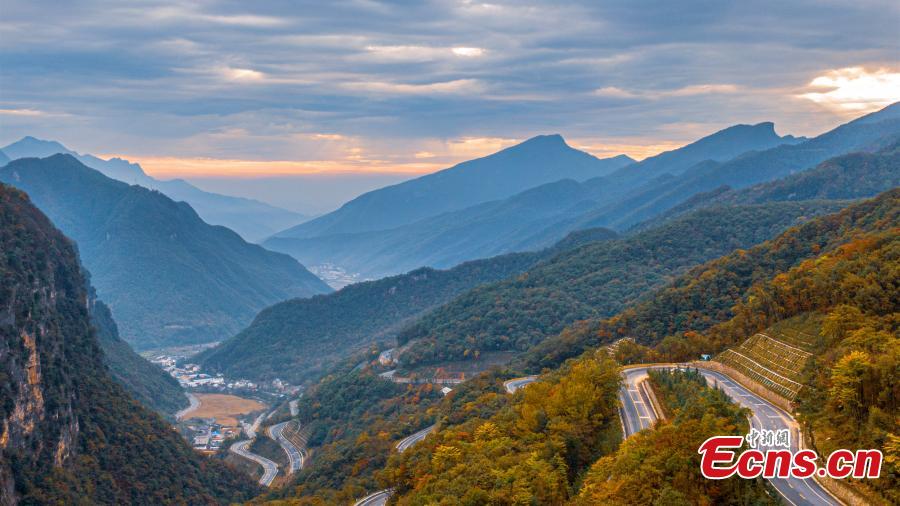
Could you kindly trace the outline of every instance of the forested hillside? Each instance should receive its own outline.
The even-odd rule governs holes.
[[[737,477],[716,481],[704,479],[700,471],[700,456],[696,451],[708,437],[715,435],[743,435],[748,432],[747,411],[734,404],[723,391],[709,387],[703,377],[695,372],[650,371],[650,379],[666,410],[673,418],[652,430],[638,432],[624,441],[617,451],[596,461],[587,473],[578,494],[572,504],[583,506],[602,504],[652,504],[657,505],[706,504],[780,504],[767,489],[763,479],[747,480]]]
[[[403,453],[392,457],[382,477],[396,490],[399,505],[437,503],[443,497],[456,497],[464,504],[561,504],[574,495],[580,476],[598,457],[614,450],[622,438],[618,416],[618,394],[620,379],[618,365],[601,353],[563,366],[515,395],[511,401],[501,400],[494,414],[479,416],[478,405],[498,405],[497,396],[507,395],[488,392],[465,406],[468,411],[463,421],[443,424],[437,434]]]
[[[98,341],[103,352],[104,361],[108,368],[112,377],[126,388],[129,394],[144,405],[165,416],[170,416],[188,405],[188,400],[178,382],[171,375],[134,352],[128,344],[119,337],[118,328],[108,307],[100,301],[92,298],[90,313],[92,323],[95,329]]]
[[[728,321],[714,326],[704,333],[716,345],[735,343],[747,336],[775,325],[789,333],[800,331],[811,341],[813,357],[804,372],[798,401],[800,418],[820,456],[841,448],[878,448],[884,453],[887,464],[881,479],[851,482],[867,495],[873,495],[890,504],[900,502],[900,468],[900,432],[897,421],[900,411],[900,388],[897,384],[897,372],[900,368],[898,316],[900,312],[900,221],[900,195],[894,193],[893,214],[881,217],[888,225],[866,234],[856,233],[848,243],[803,262],[783,274],[755,283],[734,309],[734,316]]]
[[[0,504],[56,504],[216,504],[245,500],[257,490],[248,480],[219,462],[201,458],[159,416],[138,404],[110,376],[88,314],[88,294],[73,245],[31,203],[24,193],[0,184],[0,275],[4,281],[0,285],[0,400]]]
[[[705,333],[711,327],[734,318],[734,309],[755,283],[770,279],[793,268],[803,261],[821,256],[863,235],[894,230],[900,222],[900,189],[894,189],[871,199],[853,205],[837,213],[817,218],[797,227],[793,227],[777,237],[749,249],[742,249],[689,270],[665,287],[656,291],[644,300],[609,319],[582,323],[571,327],[529,351],[526,360],[531,368],[553,366],[588,349],[620,337],[632,336],[640,343],[656,346],[657,358],[669,360],[691,360],[703,353],[713,353],[736,343]]]
[[[476,286],[519,274],[539,261],[567,248],[574,248],[583,243],[613,238],[615,233],[602,229],[582,232],[569,238],[557,247],[534,253],[511,254],[464,263],[450,270],[418,269],[402,275],[350,285],[335,293],[324,296],[286,301],[263,310],[247,329],[216,347],[196,357],[206,368],[233,376],[256,378],[280,378],[296,381],[318,377],[332,364],[359,348],[380,341],[391,344],[403,323],[429,309],[444,303],[461,293]]]
[[[400,344],[411,343],[400,359],[407,365],[462,359],[481,351],[496,350],[524,351],[579,320],[612,316],[649,290],[663,285],[688,268],[739,248],[747,248],[815,215],[834,211],[841,206],[828,202],[806,202],[802,203],[779,203],[703,210],[631,237],[590,244],[559,255],[538,265],[517,277],[474,289],[422,317],[399,334]]]
[[[113,180],[85,166],[69,155],[55,155],[44,159],[19,159],[0,169],[0,179],[27,192],[35,203],[77,244],[83,262],[90,271],[99,297],[113,310],[123,338],[139,350],[164,345],[207,342],[228,337],[250,322],[258,310],[287,298],[331,292],[330,288],[290,257],[249,244],[227,228],[208,225],[185,203],[177,203],[160,193]]]

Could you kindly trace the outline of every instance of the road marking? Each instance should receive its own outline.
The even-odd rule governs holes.
[[[827,504],[833,504],[834,500],[828,499],[821,495],[816,491],[815,487],[812,486],[809,481],[804,481],[804,484],[806,484],[810,491],[822,500]]]

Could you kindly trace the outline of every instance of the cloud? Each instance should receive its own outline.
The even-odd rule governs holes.
[[[42,111],[33,109],[0,109],[0,115],[14,116],[33,117],[47,116],[48,114]]]
[[[484,49],[476,47],[453,47],[451,50],[454,55],[465,57],[476,57],[481,56],[485,53]]]
[[[599,97],[629,99],[637,98],[654,99],[669,97],[688,97],[702,95],[739,93],[742,89],[738,86],[733,84],[695,84],[669,90],[628,90],[613,86],[608,86],[594,90],[592,94]]]
[[[222,75],[228,80],[246,82],[258,82],[264,80],[266,76],[264,73],[252,69],[238,68],[225,68],[221,70]]]
[[[676,97],[714,94],[731,94],[741,92],[741,87],[733,84],[695,84],[673,90],[661,92],[662,96],[671,96]]]
[[[613,86],[606,86],[595,90],[594,89],[593,94],[600,97],[615,98],[635,98],[639,96],[639,94]]]
[[[149,20],[155,22],[181,23],[188,22],[198,22],[240,27],[268,28],[286,25],[287,21],[279,17],[250,14],[211,14],[191,7],[166,5],[154,8],[133,8],[127,9],[128,13],[134,15],[134,20]]]
[[[483,84],[473,79],[460,79],[450,81],[418,84],[383,82],[359,82],[345,83],[343,87],[350,90],[359,91],[367,93],[382,94],[413,95],[428,95],[474,93],[483,91]]]
[[[807,88],[820,91],[812,91],[799,95],[801,97],[836,111],[856,113],[875,111],[900,100],[900,71],[881,68],[871,71],[861,67],[851,67],[829,71],[816,77],[808,84]]]
[[[196,157],[164,157],[116,154],[103,154],[104,158],[118,157],[139,163],[148,174],[162,179],[178,177],[198,178],[215,177],[244,178],[265,178],[291,176],[338,174],[400,174],[419,175],[439,169],[439,165],[428,163],[388,163],[381,161],[367,159],[359,152],[354,154],[350,154],[339,160],[284,161],[223,159]]]
[[[640,155],[736,124],[775,121],[780,132],[811,136],[896,97],[896,22],[900,15],[896,2],[773,2],[754,0],[733,4],[703,0],[633,2],[626,0],[554,2],[546,0],[383,2],[356,0],[349,2],[260,2],[142,0],[140,4],[101,0],[56,3],[49,0],[6,0],[0,20],[0,69],[1,108],[0,138],[14,140],[28,134],[61,139],[79,151],[132,153],[186,159],[334,162],[318,167],[375,167],[441,167],[503,148],[511,141],[555,131],[607,155],[616,149]]]
[[[427,62],[445,60],[456,57],[471,58],[483,56],[487,50],[476,47],[437,47],[417,45],[365,45],[366,56],[369,60],[388,62]]]

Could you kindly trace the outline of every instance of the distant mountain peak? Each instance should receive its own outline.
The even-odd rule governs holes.
[[[554,144],[558,144],[567,145],[566,141],[561,134],[556,133],[552,134],[544,134],[533,136],[520,144],[535,143]]]
[[[26,136],[19,140],[2,148],[2,150],[10,159],[14,159],[26,157],[46,157],[58,153],[74,153],[57,141],[44,140],[31,136]]]

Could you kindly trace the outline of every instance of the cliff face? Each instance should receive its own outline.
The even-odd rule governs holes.
[[[22,193],[4,187],[0,193],[0,305],[3,309],[0,318],[0,418],[0,456],[14,468],[41,468],[63,465],[73,453],[73,443],[80,432],[74,406],[78,396],[72,368],[76,364],[67,358],[76,350],[89,357],[100,357],[99,351],[89,339],[89,328],[77,317],[86,315],[86,298],[81,284],[77,260],[71,244],[55,230],[47,219],[32,207]],[[0,475],[0,503],[14,503],[13,475],[6,465]]]
[[[256,487],[219,462],[206,460],[194,453],[157,415],[138,404],[111,378],[89,317],[86,285],[73,244],[54,228],[48,219],[33,207],[24,193],[0,184],[0,504],[86,503],[91,504],[213,504],[245,499]]]

